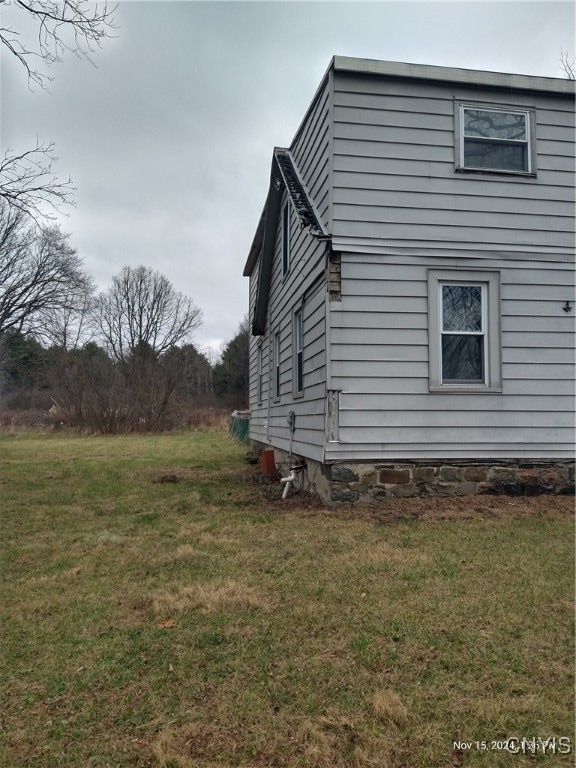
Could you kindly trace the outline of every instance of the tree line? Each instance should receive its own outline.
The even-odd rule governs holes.
[[[7,420],[15,411],[50,412],[53,423],[104,432],[133,431],[153,431],[188,424],[194,410],[201,408],[242,408],[247,406],[248,366],[248,322],[242,321],[234,338],[224,345],[217,360],[194,346],[192,337],[202,322],[202,313],[191,299],[178,292],[165,276],[145,266],[123,268],[106,291],[96,292],[92,278],[85,271],[81,260],[58,226],[42,227],[26,212],[0,201],[0,409]]]
[[[41,221],[23,209],[0,198],[0,408],[6,421],[15,411],[50,412],[54,423],[104,432],[133,431],[154,431],[188,423],[192,411],[201,407],[242,408],[247,404],[248,324],[243,320],[234,338],[223,346],[218,361],[194,347],[193,338],[202,321],[202,313],[192,300],[177,291],[165,276],[145,266],[123,268],[106,291],[95,292],[94,283],[61,227]]]
[[[244,319],[233,339],[224,346],[217,361],[194,346],[192,337],[202,322],[202,313],[192,300],[177,291],[165,276],[145,266],[123,268],[107,290],[97,293],[92,278],[86,273],[82,261],[58,226],[42,226],[28,213],[0,199],[0,387],[2,410],[51,410],[56,419],[68,425],[108,432],[157,430],[184,423],[192,408],[206,407],[245,407],[247,403],[248,325]]]

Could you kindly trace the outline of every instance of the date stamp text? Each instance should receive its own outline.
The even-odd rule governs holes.
[[[453,741],[453,749],[460,752],[477,750],[482,751],[506,751],[512,754],[537,755],[566,755],[572,753],[572,740],[568,737],[558,737],[554,736],[546,737],[535,736],[527,737],[517,737],[513,736],[501,739],[465,741],[461,740]]]

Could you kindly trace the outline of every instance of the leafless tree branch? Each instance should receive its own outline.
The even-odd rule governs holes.
[[[53,164],[57,159],[54,155],[55,146],[53,142],[43,143],[37,139],[35,147],[19,154],[7,150],[0,162],[0,198],[11,207],[21,211],[37,220],[42,217],[53,218],[53,212],[59,211],[62,205],[73,204],[73,194],[75,189],[70,178],[62,182],[53,170]]]
[[[569,56],[568,52],[561,49],[560,54],[560,65],[562,69],[570,80],[576,80],[576,57]]]
[[[41,61],[47,65],[60,62],[65,51],[91,62],[91,54],[100,47],[104,39],[111,36],[115,28],[113,16],[117,6],[109,7],[107,3],[95,4],[85,0],[65,0],[61,2],[54,0],[13,0],[13,7],[34,19],[37,25],[35,45],[30,47],[22,40],[21,33],[10,27],[0,27],[0,41],[17,59],[26,71],[29,83],[46,88],[51,78],[35,65]]]

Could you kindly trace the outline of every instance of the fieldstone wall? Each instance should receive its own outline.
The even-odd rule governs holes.
[[[531,496],[543,494],[575,494],[575,470],[573,461],[485,461],[463,460],[429,461],[320,464],[320,462],[293,455],[278,449],[274,449],[276,466],[280,473],[288,474],[290,466],[299,465],[304,468],[298,473],[294,489],[314,493],[329,504],[354,503],[373,503],[393,497],[460,496],[480,494]],[[266,447],[260,444],[254,444],[255,453]]]
[[[359,503],[373,502],[392,497],[459,496],[478,494],[491,494],[521,496],[529,496],[543,494],[574,494],[574,464],[570,462],[534,462],[530,463],[510,462],[488,463],[456,462],[442,463],[414,463],[336,464],[322,466],[322,472],[329,487],[329,495],[321,494],[331,503]]]

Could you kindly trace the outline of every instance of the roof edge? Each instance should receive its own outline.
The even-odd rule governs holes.
[[[575,81],[567,79],[467,69],[366,59],[341,56],[333,56],[332,67],[335,72],[345,72],[359,74],[449,82],[477,86],[544,92],[570,96],[574,96],[576,87]]]

